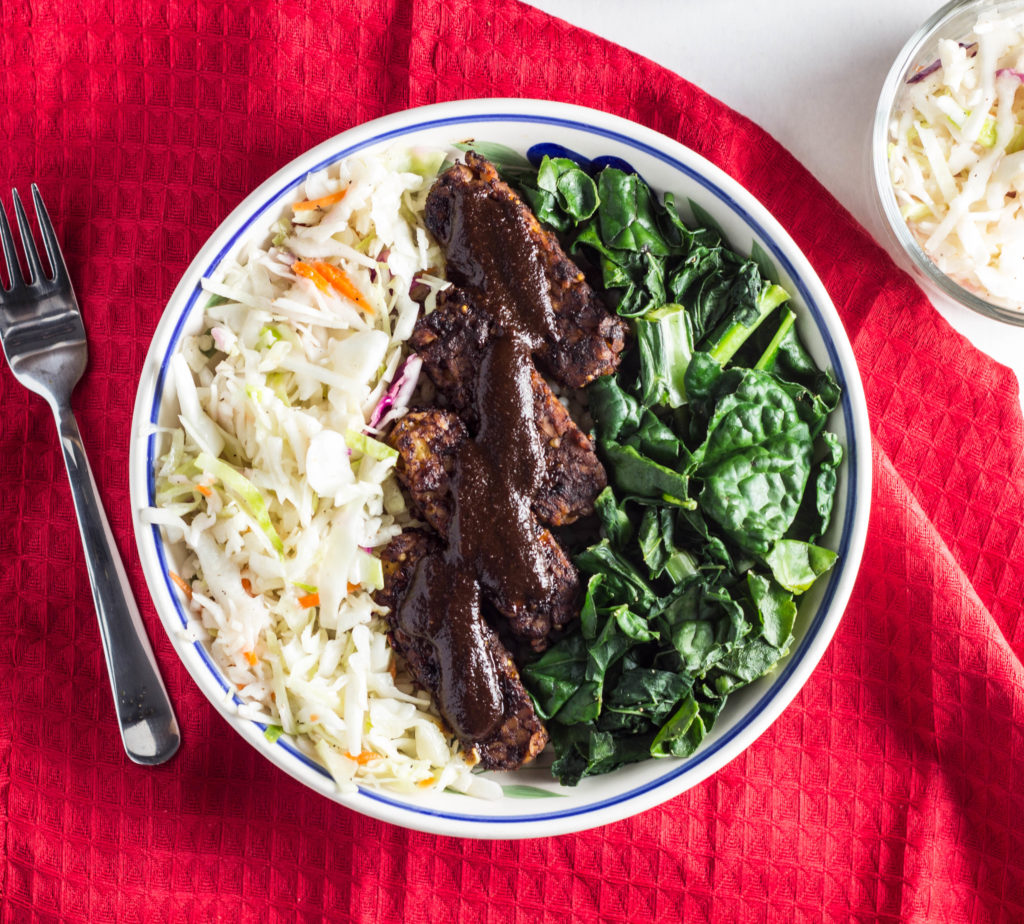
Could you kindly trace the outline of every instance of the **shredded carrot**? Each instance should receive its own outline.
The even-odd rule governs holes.
[[[245,592],[250,596],[254,596],[252,588],[251,581],[246,577],[241,577],[241,583]]]
[[[314,593],[311,593],[298,598],[298,602],[301,607],[306,608],[315,607],[320,605],[320,600],[318,592]]]
[[[329,282],[332,287],[341,294],[355,303],[360,309],[369,314],[373,314],[374,310],[346,273],[341,268],[322,261],[312,263],[312,268],[325,279]]]
[[[380,755],[373,751],[364,750],[359,755],[353,755],[348,752],[344,753],[346,757],[356,762],[357,764],[364,765],[370,761],[378,758]]]
[[[313,722],[317,721],[319,717],[317,714],[311,714],[309,717],[309,721]]]
[[[171,579],[175,584],[183,593],[188,600],[192,600],[192,590],[189,584],[177,574],[173,572],[168,572]]]
[[[335,204],[343,199],[347,192],[347,188],[337,192],[315,199],[302,201],[292,204],[293,211],[310,211],[323,208]]]
[[[246,651],[242,653],[250,666],[254,666],[258,663],[258,659],[254,651]]]
[[[212,496],[213,492],[209,486],[201,484],[197,484],[193,487],[200,493],[206,497]]]
[[[293,272],[310,280],[322,291],[327,292],[330,287],[329,281],[312,266],[302,261],[297,261],[292,264]]]
[[[360,585],[349,582],[347,585],[347,593],[351,594],[352,593],[359,589]]]
[[[437,779],[433,776],[431,776],[417,782],[417,785],[421,787],[428,787],[434,785]]]

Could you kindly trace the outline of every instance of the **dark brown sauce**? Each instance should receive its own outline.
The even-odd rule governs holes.
[[[458,736],[474,740],[482,739],[496,727],[503,714],[503,698],[498,682],[498,671],[484,637],[484,626],[480,612],[480,588],[471,570],[451,566],[448,555],[433,554],[420,561],[399,611],[400,626],[406,633],[429,641],[436,650],[439,677],[438,702],[446,719]]]
[[[503,597],[542,599],[551,592],[551,579],[530,505],[545,475],[545,459],[540,435],[534,423],[531,354],[554,330],[554,317],[543,268],[524,216],[508,201],[491,198],[483,187],[456,200],[446,247],[449,276],[464,287],[476,290],[479,305],[493,318],[495,328],[479,370],[476,392],[479,432],[459,450],[452,487],[455,505],[446,552],[422,559],[397,614],[400,627],[409,634],[429,641],[436,649],[440,673],[440,706],[454,732],[463,739],[482,740],[502,722],[504,710],[493,650],[487,643],[480,605],[481,585]]]

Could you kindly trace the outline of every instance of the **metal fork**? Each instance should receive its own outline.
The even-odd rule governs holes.
[[[15,377],[23,385],[45,398],[54,413],[78,519],[122,739],[128,756],[139,764],[159,764],[172,757],[181,742],[177,722],[148,640],[90,470],[80,434],[69,399],[87,364],[87,344],[81,314],[61,252],[38,187],[31,185],[37,218],[53,277],[45,274],[19,194],[13,190],[13,202],[29,274],[22,276],[12,234],[5,211],[0,203],[0,241],[11,286],[5,289],[0,278],[0,342]]]

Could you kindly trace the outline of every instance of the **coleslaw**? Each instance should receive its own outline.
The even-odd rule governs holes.
[[[374,437],[391,420],[404,413],[418,380],[419,363],[406,358],[406,343],[422,305],[428,311],[445,282],[439,274],[444,258],[421,221],[426,195],[446,156],[442,150],[394,150],[349,159],[307,178],[299,198],[270,230],[270,239],[250,243],[202,286],[210,296],[200,332],[185,339],[169,364],[180,409],[179,426],[162,431],[166,444],[156,476],[156,503],[146,516],[188,551],[175,581],[194,620],[195,636],[203,639],[244,702],[245,715],[268,726],[268,736],[290,735],[297,747],[324,764],[342,790],[362,783],[409,791],[423,786],[493,797],[501,788],[473,774],[426,695],[402,673],[387,642],[387,626],[370,594],[383,585],[381,562],[373,552],[414,522],[392,473],[398,453]]]
[[[938,59],[909,78],[896,104],[890,124],[889,170],[900,211],[920,246],[943,273],[997,305],[1012,308],[1024,308],[1024,35],[1023,11],[1001,16],[991,12],[980,15],[970,35],[959,41],[944,38],[938,42]]]

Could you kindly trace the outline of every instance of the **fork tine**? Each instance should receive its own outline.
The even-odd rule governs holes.
[[[18,226],[21,234],[23,249],[31,278],[25,280],[29,283],[37,283],[45,277],[32,232],[18,192],[15,188],[12,193]]]
[[[37,185],[33,183],[31,187],[37,217],[42,237],[55,282],[61,283],[69,279],[67,269],[51,222],[40,192]]]
[[[9,288],[13,289],[18,284],[20,277],[20,272],[13,238],[4,208],[0,202],[0,249],[2,249],[9,280]],[[2,291],[2,285],[0,285],[0,291]]]

